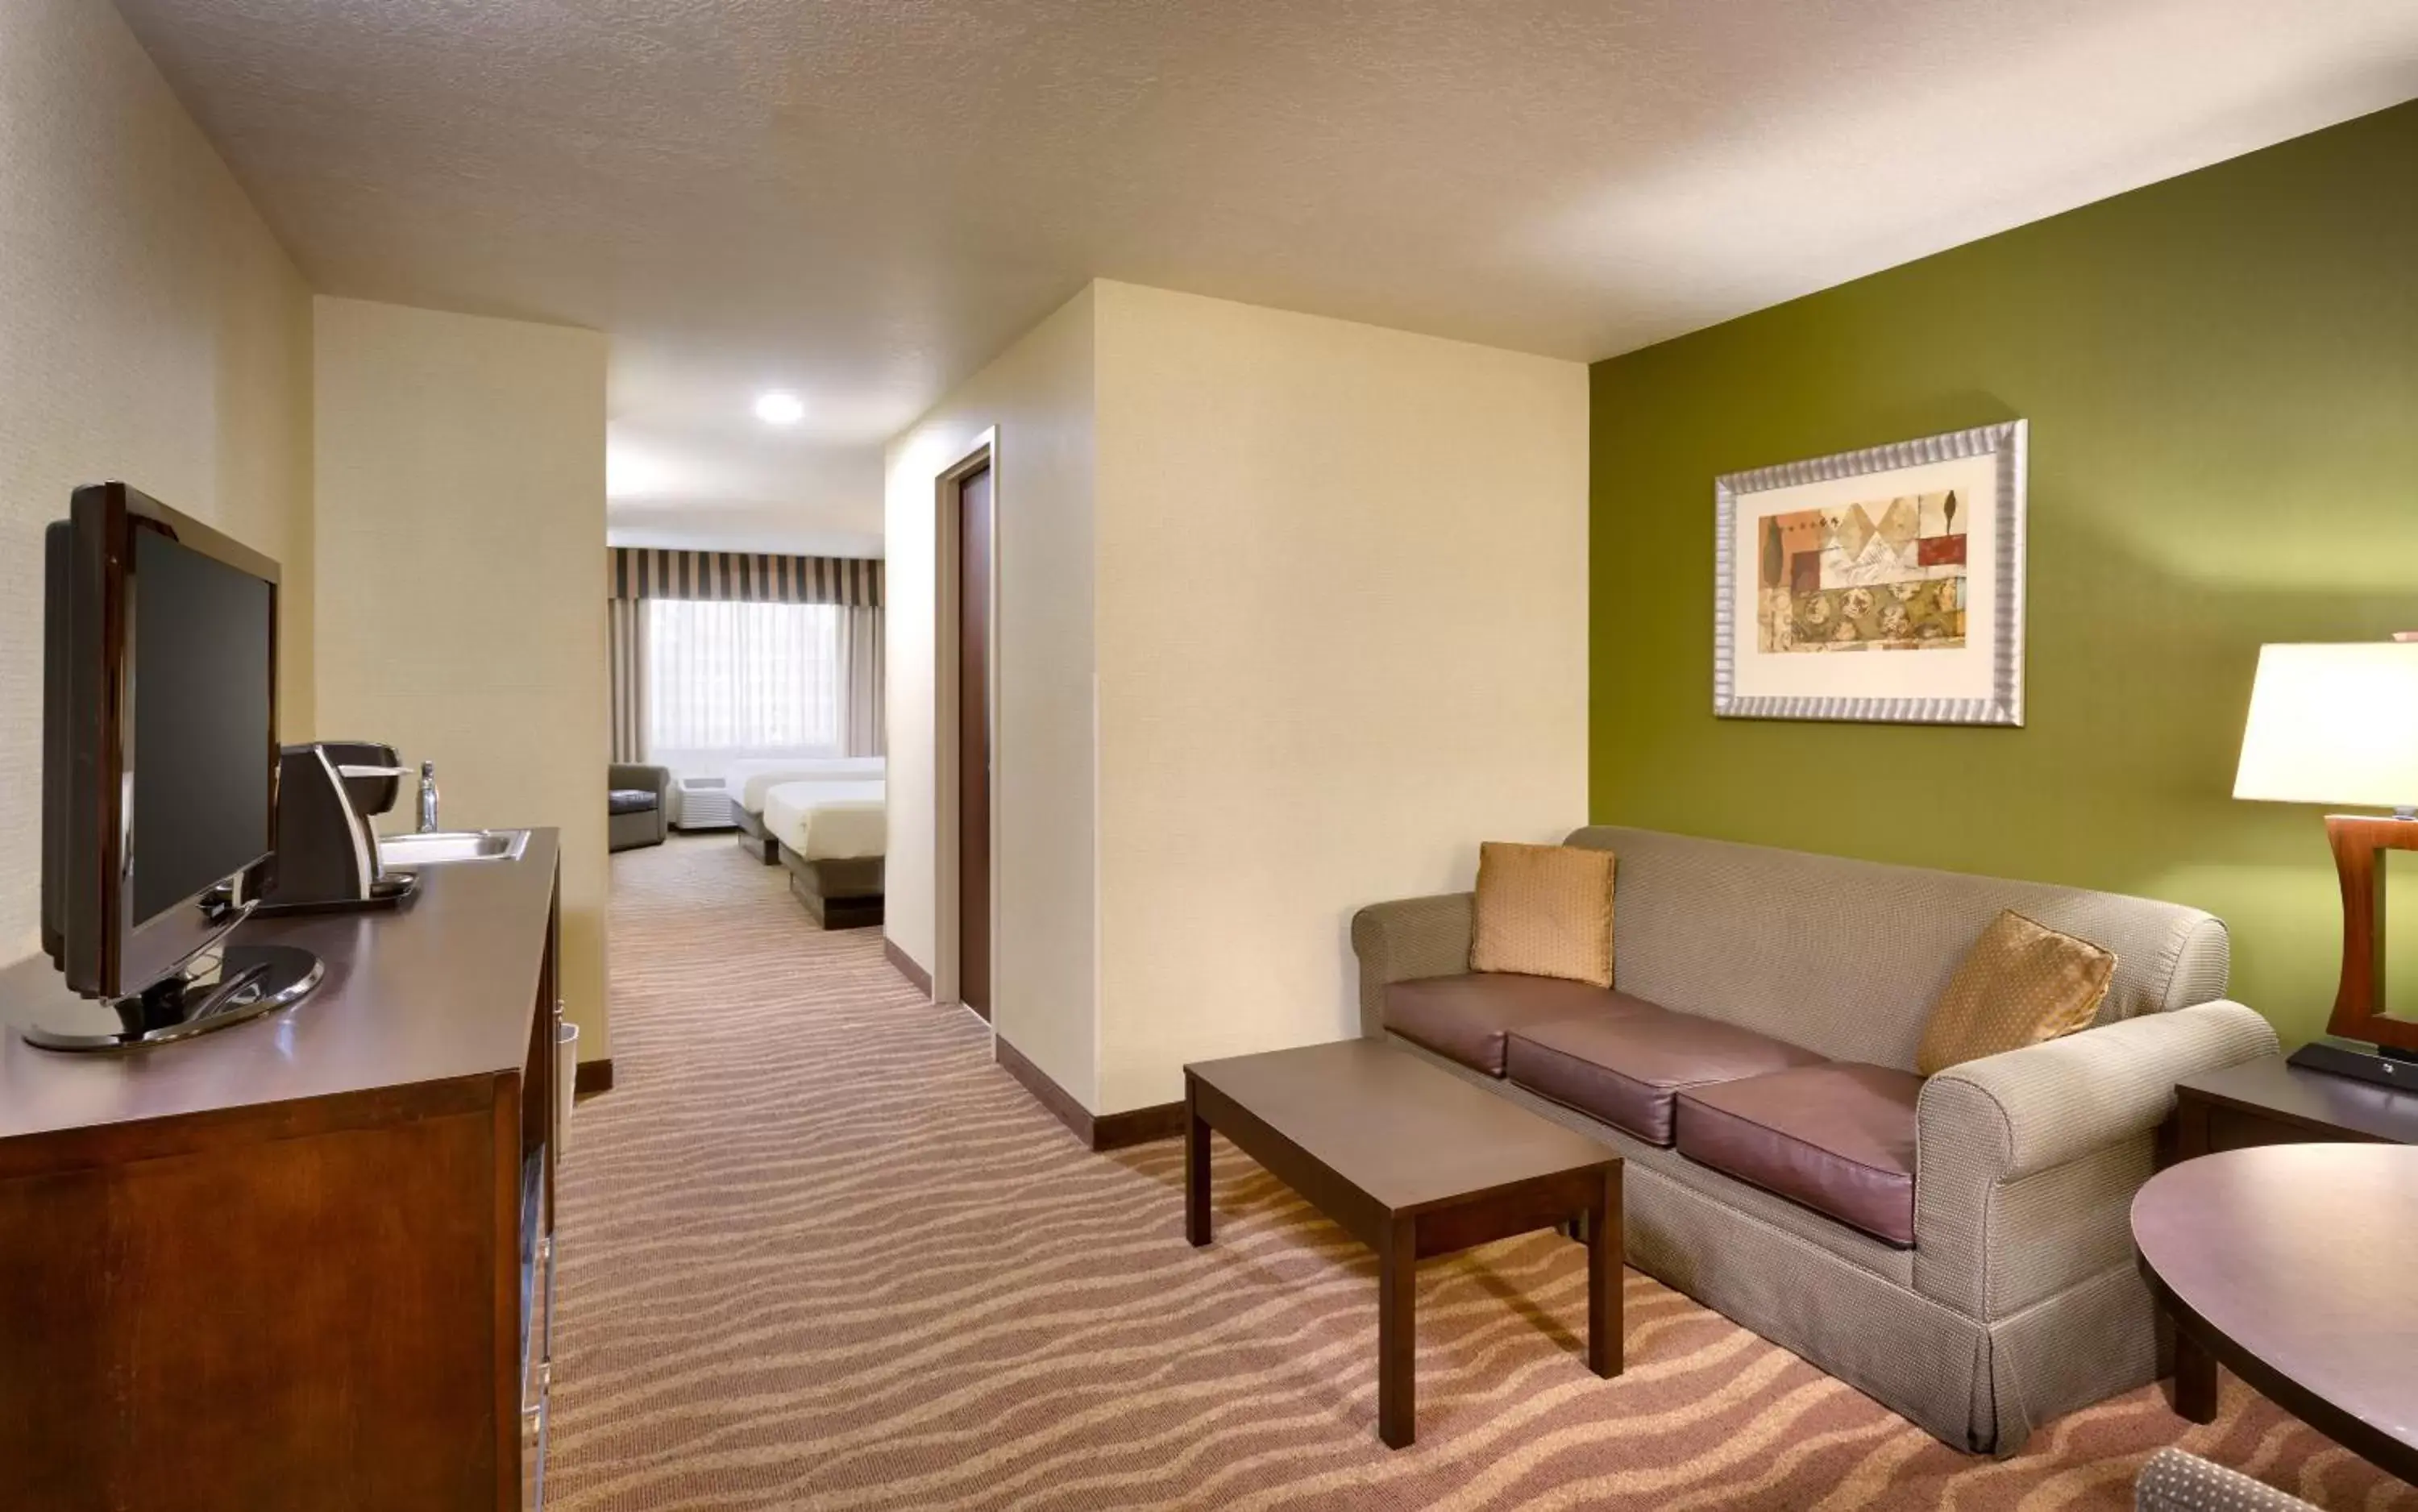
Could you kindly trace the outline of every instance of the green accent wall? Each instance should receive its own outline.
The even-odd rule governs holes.
[[[2233,995],[2269,1016],[2290,1042],[2322,1031],[2339,962],[2339,903],[2318,808],[2238,802],[2228,796],[2257,646],[2266,641],[2370,639],[2418,627],[2418,104],[2408,104],[1595,365],[1592,371],[1591,811],[1594,819],[1978,873],[2051,880],[2180,900],[2215,911],[2234,932]],[[2030,420],[2028,726],[2018,730],[1714,719],[1710,713],[1715,475],[2022,417]],[[2395,873],[2394,1004],[2418,1016],[2418,866]]]

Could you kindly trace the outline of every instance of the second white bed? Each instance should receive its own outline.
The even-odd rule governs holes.
[[[738,805],[752,814],[765,814],[769,790],[790,783],[856,784],[882,782],[886,774],[886,759],[880,756],[862,757],[748,759],[728,762],[725,778]]]
[[[880,858],[886,853],[886,784],[880,781],[794,781],[768,787],[763,797],[764,832],[804,862]]]

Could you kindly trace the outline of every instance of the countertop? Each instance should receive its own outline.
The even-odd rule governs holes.
[[[559,857],[558,831],[537,828],[518,859],[424,867],[417,894],[396,910],[290,917],[245,924],[237,939],[304,946],[319,954],[327,974],[316,991],[294,1006],[194,1038],[118,1053],[63,1054],[24,1044],[16,1024],[47,1004],[72,1000],[56,970],[39,955],[0,970],[0,1142],[168,1119],[520,1072],[529,1052]]]

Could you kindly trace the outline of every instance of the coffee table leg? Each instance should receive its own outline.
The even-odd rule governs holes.
[[[1186,1235],[1193,1246],[1205,1246],[1211,1243],[1210,1182],[1210,1126],[1201,1114],[1191,1083],[1187,1077],[1186,1101]]]
[[[1598,1376],[1611,1378],[1623,1371],[1625,1352],[1623,1294],[1624,1225],[1620,1174],[1617,1169],[1606,1175],[1601,1203],[1587,1214],[1589,1308],[1588,1366]]]
[[[1416,1393],[1415,1371],[1415,1309],[1416,1258],[1416,1218],[1395,1219],[1380,1249],[1381,1281],[1379,1303],[1379,1429],[1382,1442],[1393,1449],[1410,1445],[1415,1440]]]
[[[2219,1393],[2216,1363],[2212,1355],[2177,1327],[2175,1338],[2175,1382],[2173,1407],[2178,1415],[2196,1424],[2213,1423],[2217,1413]]]
[[[2212,1356],[2186,1334],[2181,1323],[2168,1315],[2175,1340],[2175,1376],[2173,1408],[2177,1414],[2194,1423],[2206,1424],[2215,1420],[2219,1397],[2217,1365]],[[2180,1095],[2169,1124],[2162,1132],[2161,1168],[2211,1153],[2213,1145],[2209,1104],[2196,1095]]]

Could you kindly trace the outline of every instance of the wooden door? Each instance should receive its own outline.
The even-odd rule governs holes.
[[[991,470],[987,466],[963,478],[958,486],[959,542],[958,619],[959,838],[958,842],[959,1000],[984,1019],[989,1019],[991,998],[991,787],[993,719],[991,695],[990,593],[994,542]]]

